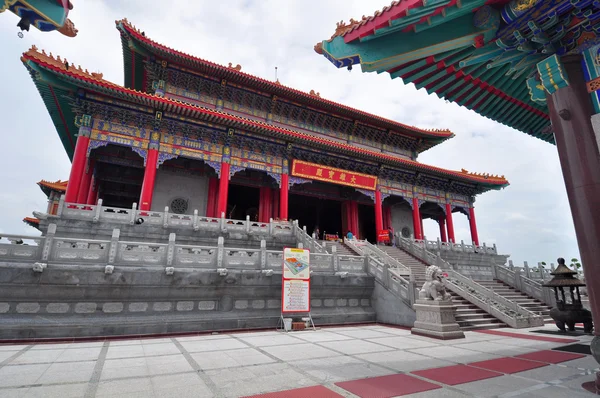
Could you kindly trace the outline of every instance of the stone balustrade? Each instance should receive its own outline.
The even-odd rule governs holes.
[[[552,262],[549,266],[539,263],[535,266],[529,266],[528,262],[525,260],[523,266],[515,266],[512,260],[509,260],[507,268],[511,270],[519,272],[523,276],[529,279],[537,281],[547,281],[554,277],[550,274],[555,270],[555,266]],[[582,269],[576,269],[573,271],[577,272],[576,277],[581,280],[584,280],[584,274]]]
[[[56,224],[49,224],[47,235],[40,237],[2,234],[7,243],[0,242],[0,261],[20,263],[25,262],[50,264],[103,265],[123,267],[133,266],[140,267],[159,267],[220,269],[235,270],[269,270],[281,273],[283,261],[282,251],[266,250],[266,240],[261,240],[259,249],[225,247],[223,238],[219,236],[216,246],[199,246],[176,243],[176,233],[170,233],[168,242],[162,243],[135,242],[120,239],[120,229],[114,229],[110,240],[99,240],[70,238],[56,236]],[[311,267],[313,272],[339,273],[344,272],[353,274],[366,273],[368,269],[364,257],[323,253],[311,253]]]
[[[494,278],[542,302],[551,307],[555,307],[556,303],[554,295],[551,288],[543,287],[543,279],[547,277],[552,278],[548,271],[543,268],[537,268],[538,272],[531,272],[526,262],[523,268],[513,266],[511,260],[508,267],[492,263],[492,270]]]
[[[466,244],[462,239],[460,243],[442,242],[439,238],[435,241],[424,239],[422,240],[417,240],[413,239],[413,242],[419,246],[423,247],[430,251],[450,251],[468,253],[493,254],[498,254],[496,245],[489,246],[484,243],[482,245]]]

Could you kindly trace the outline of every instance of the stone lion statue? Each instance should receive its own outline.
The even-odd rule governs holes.
[[[450,300],[451,296],[446,290],[441,280],[442,276],[442,271],[438,266],[432,265],[426,268],[426,281],[423,286],[419,292],[419,299],[431,300],[440,301]]]

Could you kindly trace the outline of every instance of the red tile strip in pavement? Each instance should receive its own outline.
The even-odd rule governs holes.
[[[480,368],[502,373],[511,374],[547,366],[547,363],[533,361],[517,358],[507,357],[508,358],[503,358],[471,363],[467,365]]]
[[[246,398],[343,398],[343,396],[338,394],[331,390],[323,386],[311,386],[313,387],[308,387],[284,391],[261,394],[251,396]]]
[[[441,386],[403,374],[391,375],[344,382],[334,383],[338,386],[362,398],[386,398],[399,396],[417,393],[441,388]]]
[[[495,330],[478,330],[474,332],[481,333],[508,337],[532,340],[549,342],[564,343],[568,343],[577,342],[580,340],[557,338],[550,337],[529,335],[518,333],[514,333]]]
[[[452,386],[496,377],[504,375],[501,373],[495,372],[479,368],[472,367],[465,365],[457,365],[453,366],[450,366],[417,371],[411,373],[437,382],[438,382]]]
[[[559,351],[545,350],[516,356],[518,358],[534,361],[543,362],[553,364],[557,364],[559,363],[577,359],[586,357],[586,355],[579,354]]]

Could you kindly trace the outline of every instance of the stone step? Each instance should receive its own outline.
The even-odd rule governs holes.
[[[493,316],[485,313],[477,313],[473,314],[456,314],[455,317],[456,321],[467,321],[472,320],[491,319],[495,319]]]
[[[491,329],[495,329],[499,328],[506,327],[506,325],[502,323],[489,323],[485,324],[482,324],[469,326],[465,326],[461,327],[461,330],[466,331],[484,330]]]
[[[458,316],[468,315],[481,314],[485,314],[485,311],[476,307],[478,308],[470,308],[466,309],[458,308],[455,311],[455,315]]]
[[[458,320],[457,318],[456,322],[462,327],[465,326],[473,326],[487,324],[497,324],[502,322],[492,317],[490,318],[475,319],[463,320]]]

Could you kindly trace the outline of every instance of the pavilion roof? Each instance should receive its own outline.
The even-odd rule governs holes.
[[[49,196],[52,191],[62,193],[66,192],[68,181],[63,181],[59,180],[54,182],[50,182],[45,180],[42,180],[37,183],[45,194]]]
[[[315,50],[339,68],[360,64],[363,72],[388,72],[392,78],[399,78],[443,99],[454,102],[498,122],[548,142],[555,143],[544,93],[534,81],[537,73],[536,65],[553,54],[564,55],[597,43],[596,32],[597,2],[588,1],[578,2],[566,0],[532,0],[518,4],[507,0],[446,0],[442,1],[396,0],[375,15],[346,23],[339,22],[333,35],[315,46]]]
[[[226,124],[234,128],[260,133],[294,142],[306,144],[356,157],[416,171],[426,172],[467,183],[476,184],[481,192],[491,189],[499,189],[510,185],[504,176],[495,176],[488,174],[471,173],[465,170],[454,171],[424,164],[411,160],[342,143],[240,116],[208,108],[123,87],[103,79],[102,73],[90,73],[86,70],[70,65],[67,60],[39,51],[35,46],[24,53],[21,59],[30,71],[58,130],[67,152],[71,154],[74,148],[74,113],[70,110],[71,100],[66,89],[64,97],[58,97],[53,86],[58,86],[53,79],[43,77],[41,71],[47,71],[78,88],[83,88],[127,101],[147,106],[153,109],[196,118],[211,122]],[[64,114],[69,114],[72,121],[68,122]]]
[[[172,62],[190,66],[195,70],[237,84],[293,101],[299,104],[317,109],[324,112],[359,121],[372,126],[424,140],[422,150],[427,149],[455,136],[449,129],[424,129],[408,125],[359,110],[321,97],[313,91],[309,93],[285,86],[277,81],[270,81],[241,71],[241,66],[234,67],[221,65],[178,51],[156,42],[147,37],[145,33],[136,28],[126,18],[116,22],[117,28],[126,39],[122,41],[125,67],[125,85],[134,88],[142,88],[133,85],[136,78],[132,78],[132,68],[136,68],[135,61],[132,62],[132,47],[129,40],[133,40],[147,51]],[[137,74],[142,75],[139,68]]]
[[[22,221],[28,225],[37,229],[39,229],[39,225],[40,221],[38,218],[30,217],[24,217]]]

